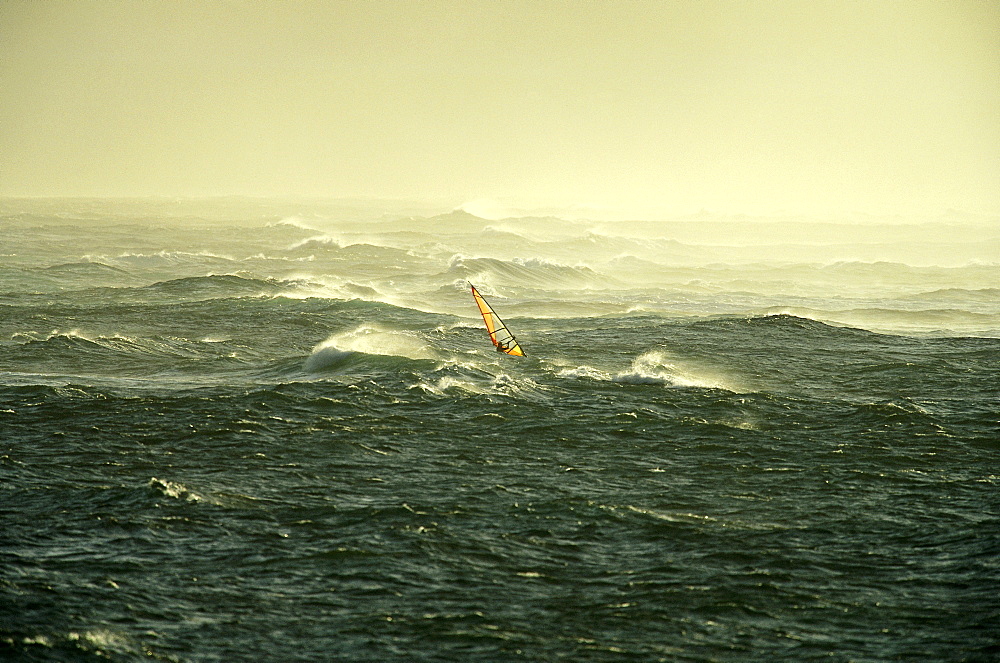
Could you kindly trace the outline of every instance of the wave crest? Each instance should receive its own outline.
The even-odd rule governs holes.
[[[398,357],[414,360],[434,360],[438,358],[436,352],[422,339],[414,333],[400,330],[385,329],[377,325],[365,324],[352,330],[335,334],[316,346],[306,361],[304,367],[306,371],[311,372],[326,370],[343,366],[356,354]]]

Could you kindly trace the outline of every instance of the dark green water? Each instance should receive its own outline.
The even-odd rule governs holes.
[[[955,267],[882,263],[818,265],[658,264],[655,255],[678,248],[668,239],[635,241],[626,260],[624,240],[566,231],[564,239],[503,234],[467,218],[326,222],[323,233],[264,211],[199,216],[54,202],[55,209],[7,210],[0,273],[0,655],[12,660],[607,661],[990,661],[1000,658],[1000,469],[1000,345],[989,263]],[[521,361],[492,353],[463,280],[480,284],[531,355]],[[598,245],[572,262],[563,255],[577,239]],[[871,322],[866,329],[837,323],[846,310]],[[552,234],[555,221],[533,225]]]

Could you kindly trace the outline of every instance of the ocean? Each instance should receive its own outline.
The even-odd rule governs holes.
[[[958,213],[928,218],[775,219],[699,214],[660,221],[589,220],[563,213],[492,218],[392,201],[5,199],[0,211],[0,658],[21,661],[972,661],[1000,659],[1000,224]],[[526,358],[495,353],[468,288],[474,283],[518,337]]]

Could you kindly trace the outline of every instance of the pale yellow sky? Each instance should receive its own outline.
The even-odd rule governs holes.
[[[1000,2],[973,1],[563,2],[546,1],[354,2],[0,0],[0,195],[253,195],[405,197],[456,201],[486,197],[526,205],[593,205],[623,210],[787,212],[936,212],[950,208],[1000,214]]]

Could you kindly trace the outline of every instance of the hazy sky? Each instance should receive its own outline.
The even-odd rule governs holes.
[[[936,212],[948,208],[1000,214],[1000,1],[877,1],[711,2],[402,1],[354,2],[0,0],[0,195],[273,195],[413,197],[460,201],[483,197],[521,204],[592,205],[641,210]]]

